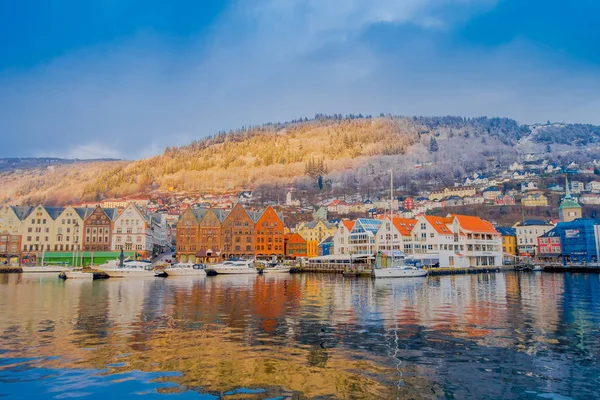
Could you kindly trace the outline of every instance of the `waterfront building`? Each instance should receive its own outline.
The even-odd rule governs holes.
[[[55,243],[51,247],[51,251],[77,251],[82,249],[84,236],[84,220],[92,211],[90,208],[82,207],[75,208],[71,206],[67,206],[55,220],[56,238]]]
[[[22,252],[22,224],[21,220],[32,210],[32,207],[4,206],[0,211],[0,262],[8,264],[16,264],[20,263]]]
[[[166,251],[170,248],[169,237],[169,229],[167,225],[167,221],[164,214],[158,213],[152,213],[148,215],[151,224],[152,240],[152,255],[156,256]]]
[[[209,208],[201,211],[195,211],[197,220],[199,221],[198,226],[196,247],[197,251],[195,255],[198,261],[206,263],[214,263],[219,261],[222,253],[223,245],[223,236],[221,232],[221,225],[227,214],[224,210]]]
[[[276,257],[281,258],[284,254],[284,236],[285,238],[284,225],[282,219],[271,206],[268,206],[255,222],[255,237],[256,249],[255,253],[258,258],[269,258]]]
[[[387,216],[382,221],[381,225],[376,235],[376,251],[385,250],[398,250],[403,252],[408,255],[413,254],[413,248],[412,231],[418,221],[415,219],[403,218],[394,216],[394,217]]]
[[[198,218],[202,219],[205,209],[193,209],[189,207],[182,213],[176,226],[176,255],[177,261],[183,263],[188,262],[195,263],[198,243],[199,229],[199,223]]]
[[[318,248],[318,256],[324,256],[334,254],[334,238],[333,236],[329,236],[319,243]]]
[[[135,203],[129,203],[118,215],[115,219],[113,226],[111,245],[111,249],[115,251],[123,250],[128,251],[134,250],[141,258],[150,258],[153,249],[151,220],[142,211]]]
[[[376,251],[375,237],[381,225],[381,220],[362,218],[357,219],[349,233],[346,248],[347,254],[374,254]]]
[[[237,258],[253,258],[255,254],[255,243],[254,239],[255,221],[239,202],[233,208],[223,220],[221,232],[222,237],[223,249],[222,259]]]
[[[542,220],[525,220],[527,221],[517,223],[513,226],[516,230],[517,234],[517,251],[520,256],[534,256],[538,254],[538,243],[537,238],[552,229],[554,225]]]
[[[453,223],[453,219],[448,217],[444,217],[424,215],[418,218],[412,233],[413,239],[413,253],[415,259],[423,259],[432,260],[427,264],[435,264],[442,265],[442,260],[444,260],[446,266],[454,266],[454,245],[459,246],[458,242],[454,243],[454,235],[452,231],[448,226]],[[455,251],[461,251],[458,246]],[[462,250],[464,251],[464,245]]]
[[[560,231],[561,229],[558,224],[557,226],[542,235],[538,239],[538,258],[543,259],[547,261],[557,261],[561,259],[562,252],[560,238]]]
[[[45,207],[40,205],[33,208],[29,214],[22,220],[23,230],[22,247],[23,245],[23,258],[26,258],[28,263],[35,263],[40,256],[45,252],[52,251],[57,242],[56,241],[55,219],[62,213],[63,209],[56,207]]]
[[[514,259],[517,254],[517,244],[516,229],[512,227],[496,227],[496,230],[501,234],[502,240],[502,248],[505,261],[510,262],[514,262]]]
[[[318,246],[326,237],[333,236],[338,228],[334,225],[324,220],[316,220],[318,221],[303,222],[298,225],[295,231],[307,242],[307,257],[314,257],[318,255]]]
[[[451,214],[446,217],[430,216],[420,216],[413,231],[414,251],[414,259],[426,259],[433,263],[437,260],[440,267],[481,267],[502,265],[502,242],[501,235],[495,229],[492,224],[477,217]]]
[[[566,181],[566,191],[564,196],[559,207],[559,220],[562,222],[569,222],[582,217],[582,212],[581,207],[571,196],[568,179]]]
[[[556,229],[560,236],[560,242],[562,259],[564,263],[594,263],[598,261],[599,250],[600,246],[600,220],[594,219],[578,219],[568,222],[561,222],[557,224]]]
[[[342,220],[338,225],[333,241],[334,242],[333,249],[333,254],[347,254],[348,252],[349,241],[350,233],[355,225],[355,221],[347,220]]]
[[[293,233],[285,235],[285,253],[286,257],[290,258],[307,257],[307,242],[302,236],[297,233]]]
[[[94,209],[88,208],[89,212],[83,221],[83,241],[83,250],[88,251],[111,251],[112,233],[112,223],[117,214],[116,209],[112,208],[107,208],[105,209],[97,205]]]

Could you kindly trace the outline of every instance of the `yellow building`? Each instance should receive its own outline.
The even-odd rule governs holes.
[[[507,255],[514,256],[518,254],[517,248],[517,244],[516,229],[511,227],[496,227],[496,229],[502,236],[502,248],[505,259]]]
[[[521,199],[521,202],[523,206],[548,206],[548,199],[544,194],[538,193],[532,193],[534,194],[529,194],[525,196]]]
[[[296,227],[296,231],[307,243],[307,257],[316,257],[318,254],[318,244],[327,237],[334,235],[337,229],[335,225],[323,220],[319,220],[306,223],[301,223]]]
[[[431,192],[429,195],[429,200],[440,200],[447,197],[451,196],[464,197],[476,195],[476,191],[475,187],[448,187],[440,191]]]

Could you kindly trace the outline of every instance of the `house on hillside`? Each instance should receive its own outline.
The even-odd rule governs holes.
[[[591,181],[585,185],[585,191],[593,193],[600,193],[600,181]]]
[[[521,192],[525,192],[529,191],[538,190],[538,186],[536,182],[523,182],[521,185]]]
[[[524,196],[521,200],[521,204],[524,206],[548,206],[548,199],[544,194],[538,193],[534,193],[536,194],[528,194]]]
[[[494,205],[500,206],[501,205],[514,205],[516,204],[515,197],[511,195],[507,194],[506,195],[502,195],[498,196],[494,199]]]
[[[492,187],[483,191],[482,194],[483,198],[488,201],[492,201],[502,194],[502,190],[498,188],[494,187]]]

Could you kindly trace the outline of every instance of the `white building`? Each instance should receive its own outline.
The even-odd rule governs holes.
[[[538,238],[548,231],[555,227],[546,221],[538,220],[526,220],[524,223],[520,222],[515,225],[517,237],[517,246],[518,254],[524,256],[526,255],[533,256],[538,254]]]
[[[355,221],[349,221],[347,220],[341,221],[334,236],[334,254],[375,254],[376,248],[375,237],[381,225],[382,221],[372,219],[360,218]]]
[[[399,250],[408,255],[413,253],[412,231],[417,221],[416,219],[403,218],[394,216],[392,222],[389,216],[383,219],[380,227],[376,234],[375,242],[376,246],[376,251],[383,250]]]
[[[571,181],[570,184],[571,193],[575,194],[579,194],[583,192],[585,190],[585,186],[583,182],[579,181]]]
[[[152,227],[149,220],[146,216],[135,203],[129,203],[121,213],[116,217],[113,226],[111,249],[115,251],[122,250],[134,250],[142,255],[142,257],[150,257],[153,249]]]
[[[290,191],[288,191],[286,195],[286,206],[293,206],[298,207],[301,205],[300,200],[296,199],[296,200],[293,199],[292,192]]]
[[[600,181],[591,181],[585,185],[585,191],[595,193],[600,193]]]
[[[501,236],[490,223],[477,217],[458,215],[450,215],[447,217],[423,216],[418,219],[413,234],[415,259],[437,260],[440,267],[475,267],[498,266],[502,265],[502,240]]]
[[[152,241],[153,249],[155,253],[159,253],[166,250],[170,246],[169,239],[169,227],[168,227],[166,215],[159,213],[154,213],[150,215],[152,224],[151,228],[152,232]]]

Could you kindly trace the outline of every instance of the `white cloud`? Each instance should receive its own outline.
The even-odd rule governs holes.
[[[352,0],[341,2],[313,0],[270,0],[262,2],[239,0],[213,28],[207,45],[204,40],[176,52],[170,44],[154,36],[139,36],[117,45],[105,45],[71,54],[21,74],[0,76],[0,134],[6,142],[0,156],[39,154],[58,154],[80,158],[98,157],[137,158],[162,152],[165,146],[180,145],[223,129],[313,115],[317,112],[356,113],[392,112],[408,115],[499,115],[513,117],[523,122],[558,120],[600,123],[600,117],[596,112],[600,89],[597,72],[578,65],[562,67],[551,57],[527,43],[515,42],[499,49],[463,48],[446,48],[438,41],[452,25],[457,17],[436,12],[438,5],[452,5],[478,12],[493,6],[497,0]],[[427,34],[376,46],[362,37],[374,24],[411,25]]]

